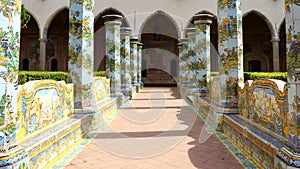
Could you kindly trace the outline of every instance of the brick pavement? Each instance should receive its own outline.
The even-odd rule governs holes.
[[[209,136],[207,141],[201,144],[197,142],[204,123],[193,111],[180,96],[177,88],[165,88],[151,87],[143,89],[131,103],[123,108],[118,116],[111,123],[108,130],[100,134],[73,159],[65,168],[70,169],[95,169],[99,168],[108,169],[137,169],[180,168],[190,169],[192,168],[211,169],[228,169],[230,168],[234,169],[243,168],[242,166],[215,135]]]

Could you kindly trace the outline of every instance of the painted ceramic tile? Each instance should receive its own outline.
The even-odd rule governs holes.
[[[67,84],[63,81],[59,82],[47,80],[45,81],[35,81],[29,82],[23,85],[19,86],[19,91],[17,104],[18,111],[17,109],[18,114],[17,118],[18,122],[17,128],[16,128],[18,132],[16,137],[18,141],[25,138],[25,137],[38,132],[48,126],[68,117],[74,110],[73,104],[74,106],[73,84]]]
[[[142,71],[142,46],[140,45],[138,45],[138,49],[137,64],[137,80],[140,85],[142,82],[142,73],[141,75]]]
[[[104,78],[106,77],[95,77],[94,80],[94,95],[96,102],[97,103],[101,103],[101,101],[110,97],[110,85],[109,81],[111,80]]]
[[[74,84],[75,90],[75,109],[81,109],[84,107],[89,107],[93,105],[93,100],[92,96],[93,74],[93,63],[94,65],[93,57],[94,59],[93,52],[94,48],[93,44],[94,38],[94,29],[93,31],[94,23],[94,0],[70,0],[69,25],[69,77]]]
[[[188,82],[188,73],[189,75],[188,60],[189,57],[188,52],[188,41],[186,40],[185,39],[182,43],[182,58],[181,56],[182,62],[181,61],[182,67],[182,84],[187,84]]]
[[[111,94],[114,95],[121,93],[121,75],[120,54],[120,28],[121,22],[108,22],[110,23],[106,23],[106,69],[109,80],[110,78],[111,88]]]
[[[122,91],[125,96],[129,96],[131,85],[130,67],[130,33],[125,30],[123,31],[125,32],[121,32],[121,87]]]
[[[191,30],[189,30],[188,35],[188,57],[187,61],[188,71],[188,83],[189,95],[191,95],[195,92],[197,85],[196,74],[196,70],[198,66],[198,64],[197,66],[198,60],[195,52],[196,48],[195,50],[196,44],[195,46],[196,34],[195,29]]]
[[[218,0],[218,16],[219,38],[219,46],[220,68],[220,77],[221,89],[222,94],[221,96],[222,100],[221,106],[228,107],[232,108],[237,107],[237,88],[239,82],[244,83],[243,74],[243,50],[242,27],[242,19],[241,0]]]
[[[0,91],[0,130],[0,149],[3,150],[15,145],[16,131],[16,111],[17,93],[18,85],[17,81],[18,77],[19,60],[20,42],[20,23],[21,1],[15,0],[10,1],[1,1],[0,4],[3,10],[0,11],[0,44],[1,42],[0,51]]]
[[[198,23],[200,24],[196,24],[196,54],[198,58],[197,63],[196,73],[197,87],[200,93],[200,96],[206,96],[206,95],[209,85],[207,85],[210,81],[210,25],[205,23]]]
[[[138,66],[137,59],[138,56],[137,51],[137,42],[131,42],[130,47],[130,71],[132,82],[132,84],[137,84],[137,64]]]
[[[290,144],[296,149],[300,149],[300,138],[299,140],[300,132],[300,122],[299,124],[300,116],[300,107],[299,109],[300,101],[300,61],[299,63],[300,51],[299,49],[300,45],[300,5],[299,1],[291,0],[285,0],[286,16],[286,30],[287,40],[286,38],[287,46],[287,60],[288,78],[288,82],[290,86],[288,93],[289,93],[288,102],[289,133],[290,136],[294,136],[290,140]]]

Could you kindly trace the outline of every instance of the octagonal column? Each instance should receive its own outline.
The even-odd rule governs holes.
[[[189,28],[188,30],[187,28],[188,46],[187,66],[188,68],[188,95],[192,96],[196,91],[197,83],[196,77],[197,57],[195,51],[195,47],[196,33],[195,28]]]
[[[221,93],[221,106],[225,108],[237,108],[238,92],[238,83],[244,83],[243,72],[243,50],[242,27],[242,19],[241,0],[234,0],[228,1],[218,0],[218,18],[219,40],[219,46],[220,68],[220,76],[219,74]]]
[[[138,52],[137,46],[138,44],[138,39],[136,38],[131,38],[130,41],[130,70],[131,80],[133,85],[137,85],[138,84],[138,80],[137,76],[138,74],[138,64],[137,59],[138,55],[137,51]]]
[[[130,66],[130,42],[131,30],[132,29],[123,27],[122,29],[121,27],[121,90],[125,97],[126,96],[131,96],[132,91],[131,90],[131,85]]]
[[[110,86],[110,90],[111,96],[116,97],[117,97],[121,95],[121,79],[120,58],[120,32],[121,20],[122,16],[118,15],[105,15],[103,17],[106,30],[106,75],[110,80],[111,85]]]
[[[142,57],[143,43],[138,43],[137,48],[138,48],[137,57],[137,81],[139,86],[139,90],[143,88],[142,75]]]
[[[75,100],[74,98],[75,105],[75,109],[81,109],[93,106],[93,97],[91,97],[93,94],[93,78],[94,72],[93,68],[94,60],[94,42],[94,0],[84,0],[80,1],[74,0],[70,0],[69,23],[69,61],[69,77],[74,84],[74,88]]]
[[[0,6],[4,8],[0,12],[0,65],[0,129],[0,148],[1,152],[5,153],[16,146],[17,118],[17,105],[18,83],[18,74],[20,50],[20,26],[21,1],[15,0],[11,0],[9,1],[0,1]],[[0,155],[0,160],[2,160],[2,157],[7,159],[4,154]]]
[[[194,16],[194,24],[196,28],[196,53],[197,57],[196,72],[197,87],[199,94],[199,96],[206,96],[206,92],[207,94],[209,90],[210,76],[210,26],[212,22],[212,17],[214,16],[207,14],[199,14]]]

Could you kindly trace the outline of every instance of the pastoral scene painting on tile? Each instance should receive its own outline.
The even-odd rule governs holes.
[[[19,85],[18,102],[18,113],[17,120],[18,118],[17,129],[18,131],[17,136],[17,140],[20,140],[34,133],[37,133],[44,128],[61,120],[69,116],[73,111],[74,98],[73,91],[73,84],[66,84],[62,80],[61,82],[51,81],[32,81],[20,86]]]
[[[287,112],[287,97],[288,89],[287,85],[284,85],[283,91],[280,90],[275,82],[271,80],[255,80],[250,85],[247,81],[243,89],[239,88],[239,110],[242,115],[247,118],[254,122],[271,130],[274,132],[286,137],[289,138],[289,125],[290,121]],[[281,83],[286,83],[281,81]]]
[[[94,84],[94,95],[96,103],[99,103],[105,99],[110,97],[110,80],[105,78],[106,77],[95,77],[94,80],[95,81]]]

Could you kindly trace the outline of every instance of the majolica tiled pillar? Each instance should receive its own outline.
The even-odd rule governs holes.
[[[131,90],[131,85],[130,66],[130,42],[131,30],[132,29],[123,27],[122,29],[121,27],[121,90],[125,97],[126,96],[131,96],[132,91]]]
[[[212,22],[212,17],[214,16],[207,14],[198,14],[194,16],[194,24],[196,28],[196,49],[197,61],[196,68],[197,88],[200,95],[198,96],[206,96],[206,93],[208,93],[210,80],[210,26]]]
[[[138,43],[137,49],[138,47],[137,58],[137,80],[139,87],[139,89],[142,89],[143,88],[142,75],[142,57],[143,43]]]
[[[137,48],[138,43],[138,39],[136,38],[131,38],[130,41],[130,73],[133,86],[134,85],[138,85],[138,77],[137,79],[138,71],[138,65],[137,61],[138,53],[137,54],[138,50],[138,46]]]
[[[183,51],[182,50],[182,44],[181,42],[177,44],[179,53],[179,80],[177,84],[178,87],[181,88],[181,83],[183,80],[183,70],[184,62],[182,60]]]
[[[6,7],[2,9],[0,13],[0,78],[0,129],[0,150],[4,153],[15,146],[16,142],[17,118],[17,104],[18,82],[19,55],[20,47],[20,25],[21,1],[17,0],[12,0],[8,1],[0,1],[0,7]],[[0,152],[0,158],[2,162],[2,156]],[[8,157],[3,157],[7,158],[8,161]],[[3,166],[1,163],[1,167]]]
[[[93,94],[93,83],[94,69],[93,71],[94,63],[94,42],[94,0],[84,0],[80,1],[74,0],[70,0],[69,23],[69,61],[68,65],[69,73],[69,77],[74,84],[74,88],[75,100],[74,98],[75,105],[75,109],[81,109],[93,106],[93,97],[91,97]]]
[[[185,38],[181,40],[182,45],[181,47],[182,53],[180,61],[181,61],[182,65],[182,79],[181,84],[186,85],[188,84],[188,76],[189,72],[188,65],[188,50],[189,52],[188,44],[188,40],[189,39]]]
[[[120,95],[121,95],[121,79],[120,58],[120,32],[121,20],[122,16],[118,15],[106,15],[102,17],[105,21],[106,33],[106,72],[107,76],[110,80],[111,84],[110,88],[111,96],[116,97]]]
[[[289,144],[293,151],[298,152],[298,160],[300,157],[300,149],[299,129],[300,96],[300,59],[299,61],[300,53],[300,49],[299,51],[300,45],[300,6],[299,2],[291,2],[290,0],[286,0],[286,5],[285,3],[286,11],[286,27],[287,41],[286,39],[287,45],[287,58],[288,82],[289,86],[288,93],[288,111],[286,117],[288,117],[287,121],[288,123],[288,129],[289,129],[287,134],[289,139]]]
[[[197,88],[196,71],[197,65],[197,57],[195,51],[196,33],[195,28],[189,28],[187,29],[188,45],[188,54],[187,58],[188,76],[188,95],[191,96],[196,92]]]
[[[219,45],[220,69],[220,73],[219,80],[220,78],[221,98],[221,106],[227,108],[237,108],[238,93],[237,91],[239,82],[243,83],[244,80],[243,75],[243,50],[242,27],[242,19],[241,0],[234,0],[228,1],[218,0],[218,18],[219,40]]]

